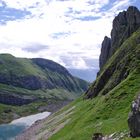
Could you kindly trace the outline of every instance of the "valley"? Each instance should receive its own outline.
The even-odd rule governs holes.
[[[101,135],[101,140],[105,139],[110,140],[122,140],[130,140],[135,138],[135,140],[139,139],[139,103],[140,81],[140,11],[136,7],[130,6],[127,10],[119,13],[113,21],[113,28],[111,32],[111,40],[107,37],[103,40],[100,58],[100,70],[96,79],[89,88],[84,95],[74,101],[57,112],[51,115],[46,119],[37,124],[35,124],[27,131],[17,138],[17,140],[21,140],[25,138],[29,140],[36,138],[36,139],[61,140],[99,140]],[[137,109],[135,112],[134,102],[138,104]],[[127,124],[129,119],[129,125]]]
[[[17,118],[44,111],[54,112],[63,106],[75,99],[83,93],[88,87],[88,83],[85,81],[72,76],[64,67],[52,61],[44,59],[35,59],[17,58],[9,54],[0,54],[0,82],[0,123],[7,123]]]
[[[2,0],[0,3],[0,60],[0,140],[140,140],[140,8],[139,0],[112,0],[92,0],[94,1],[87,0],[83,1],[73,0],[56,0],[52,1],[40,0],[25,1],[20,0],[12,1]]]

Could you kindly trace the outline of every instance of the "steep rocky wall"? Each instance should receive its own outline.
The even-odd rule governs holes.
[[[105,64],[109,57],[109,53],[111,46],[111,39],[109,37],[105,36],[103,42],[102,43],[101,54],[99,59],[100,65],[99,63],[100,68],[102,68],[104,64]]]
[[[20,96],[15,94],[11,94],[10,92],[10,94],[4,91],[2,92],[1,90],[0,95],[0,103],[6,104],[9,105],[16,105],[20,106],[26,104],[28,104],[32,102],[38,100],[34,97],[29,96],[31,97],[28,96]]]
[[[107,37],[104,38],[102,45],[100,59],[100,68],[102,68],[110,57],[114,54],[116,50],[120,47],[123,42],[132,35],[132,33],[136,31],[140,26],[140,12],[136,7],[132,6],[130,6],[127,10],[127,11],[120,12],[115,18],[113,21],[113,27],[111,33],[111,39],[110,39]]]
[[[88,90],[86,94],[85,98],[92,98],[98,96],[99,94],[104,95],[106,94],[121,82],[125,79],[126,79],[130,72],[134,70],[138,63],[139,59],[138,55],[137,55],[139,51],[139,30],[137,30],[140,26],[140,21],[139,23],[140,17],[140,13],[136,7],[129,7],[127,11],[122,12],[114,19],[113,23],[113,27],[111,37],[111,39],[105,36],[102,46],[100,58],[100,71],[96,80]],[[112,57],[106,67],[104,67],[105,64],[112,55]],[[136,35],[131,35],[136,31]],[[115,54],[113,53],[117,50],[119,51]],[[117,49],[120,48],[120,50]]]

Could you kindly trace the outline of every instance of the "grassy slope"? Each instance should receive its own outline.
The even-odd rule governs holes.
[[[140,51],[140,43],[139,45],[140,37],[140,29],[138,32],[134,33],[132,37],[127,40],[115,54],[109,61],[103,69],[107,69],[115,60],[118,54],[120,54],[124,49],[129,51],[128,52],[124,54],[125,58],[132,56],[131,57],[131,67],[128,67],[129,71],[129,76],[114,88],[107,94],[103,96],[99,96],[95,98],[91,99],[85,100],[81,98],[74,102],[70,105],[66,107],[55,115],[56,117],[57,115],[62,113],[73,106],[75,106],[75,108],[72,114],[68,117],[67,116],[60,122],[53,126],[52,130],[57,126],[62,123],[62,122],[70,119],[70,121],[58,132],[52,136],[49,140],[90,140],[92,137],[93,133],[100,132],[109,135],[113,133],[116,133],[116,137],[120,137],[121,133],[125,134],[129,132],[127,123],[128,115],[128,114],[130,110],[131,103],[140,91],[140,55],[139,57]],[[132,139],[126,137],[128,136],[124,136],[123,139]],[[112,79],[116,76],[115,73]],[[108,82],[111,84],[111,81]]]
[[[70,92],[66,90],[61,88],[53,89],[44,89],[34,90],[30,90],[23,88],[15,87],[10,85],[0,84],[0,89],[1,93],[3,91],[7,91],[7,95],[8,93],[11,94],[17,94],[23,96],[21,95],[34,96],[39,98],[54,99],[63,100],[67,99],[67,100],[71,99],[70,100],[74,99],[78,97],[79,96],[74,93],[75,92]]]
[[[50,89],[42,90],[33,90],[35,91],[24,89],[25,88],[20,88],[9,85],[0,84],[0,92],[4,91],[5,92],[10,95],[13,94],[17,94],[21,96],[25,96],[23,95],[30,96],[34,96],[39,98],[41,100],[28,104],[29,105],[19,106],[15,106],[0,104],[0,123],[8,122],[14,119],[14,115],[19,116],[25,116],[31,114],[33,114],[39,112],[38,108],[42,106],[47,106],[49,104],[54,102],[54,105],[58,100],[58,102],[61,101],[72,100],[76,98],[77,98],[77,96],[74,92],[70,92],[66,90],[62,89],[56,89],[48,90]]]
[[[9,72],[13,72],[11,73],[22,76],[27,75],[32,75],[44,77],[45,73],[42,72],[40,68],[35,65],[33,65],[31,60],[24,58],[17,58],[9,54],[1,54],[0,57],[0,72],[2,73],[9,74]]]
[[[95,99],[90,100],[86,100],[80,99],[72,105],[76,107],[74,113],[70,116],[71,120],[61,131],[51,137],[50,140],[62,140],[60,139],[67,140],[77,140],[75,139],[82,140],[90,140],[92,136],[92,134],[97,132],[101,132],[104,134],[111,134],[115,132],[119,133],[122,132],[128,131],[127,121],[129,110],[130,112],[130,107],[131,103],[135,96],[139,93],[140,89],[140,75],[136,72],[130,75],[130,76],[107,95],[105,96],[100,96],[95,98]]]
[[[52,71],[46,67],[47,68],[42,68],[38,65],[34,63],[32,59],[22,58],[17,58],[9,54],[0,54],[0,74],[2,74],[8,76],[10,81],[11,74],[19,77],[28,76],[35,76],[45,80],[49,83],[55,84],[54,85],[54,86],[59,88],[58,83],[62,83],[59,85],[64,85],[66,89],[73,91],[75,91],[76,96],[80,94],[80,96],[82,91],[83,93],[83,89],[88,87],[88,82],[85,81],[72,76],[73,75],[68,74],[68,72],[64,73],[61,73],[57,72],[57,65],[60,67],[58,68],[63,70],[61,71],[67,71],[64,67],[52,61],[50,65],[54,65],[54,69],[56,65],[56,71]],[[45,62],[50,61],[44,59]],[[71,87],[69,86],[67,85],[71,85]]]

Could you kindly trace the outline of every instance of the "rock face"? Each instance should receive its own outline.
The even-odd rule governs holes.
[[[113,27],[111,33],[111,39],[108,39],[108,37],[105,37],[104,42],[103,40],[102,46],[100,58],[100,68],[102,68],[104,64],[105,64],[109,57],[111,57],[115,52],[127,38],[129,38],[132,34],[134,32],[140,27],[140,12],[136,7],[132,6],[130,6],[127,10],[127,11],[120,12],[115,18],[113,21]]]
[[[28,104],[37,100],[37,98],[29,96],[24,96],[26,95],[22,96],[21,96],[17,94],[10,94],[12,93],[9,94],[8,92],[4,91],[2,92],[0,92],[0,103],[6,104],[9,105],[16,105],[20,106],[26,104]]]
[[[133,137],[140,137],[140,94],[139,94],[136,100],[132,102],[131,108],[131,112],[129,113],[128,124],[130,131],[130,135]]]
[[[136,38],[137,31],[140,26],[140,14],[139,10],[135,7],[130,6],[127,11],[122,12],[114,19],[113,24],[113,28],[111,34],[111,39],[105,36],[102,46],[100,58],[100,70],[97,78],[87,91],[85,95],[86,95],[85,98],[93,98],[99,95],[105,95],[124,80],[125,79],[126,79],[130,72],[131,67],[133,71],[134,67],[137,67],[138,63],[134,60],[138,59],[139,60],[138,50],[134,49],[134,45],[135,46],[139,45],[140,40],[139,37]],[[110,57],[112,57],[106,67],[103,67],[107,62]],[[135,32],[136,32],[135,36],[131,35]],[[118,49],[121,47],[123,49]],[[114,55],[115,51],[117,53]]]
[[[106,36],[105,37],[102,43],[101,54],[99,60],[100,64],[99,65],[101,69],[106,62],[108,60],[110,48],[111,48],[111,39]]]
[[[120,13],[119,14],[114,20],[113,23],[113,28],[111,32],[111,45],[110,56],[114,53],[117,48],[134,32],[140,27],[140,11],[135,7],[131,6],[126,10],[128,11],[124,11]]]
[[[14,74],[6,75],[5,73],[5,75],[1,73],[0,74],[0,83],[5,84],[6,84],[19,87],[28,89],[33,90],[42,89],[40,88],[45,88],[52,89],[56,87],[50,83],[52,82],[48,81],[50,80],[46,81],[45,79],[42,79],[39,77],[31,75],[25,76],[18,76]]]

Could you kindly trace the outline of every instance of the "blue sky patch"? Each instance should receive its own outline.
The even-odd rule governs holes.
[[[93,21],[101,18],[102,17],[90,16],[82,16],[84,17],[75,18],[75,19],[83,21]]]
[[[6,24],[7,21],[11,21],[19,19],[23,19],[25,16],[30,15],[31,15],[31,12],[24,10],[20,10],[12,8],[7,7],[7,5],[3,2],[2,1],[2,6],[0,6],[0,24]]]

